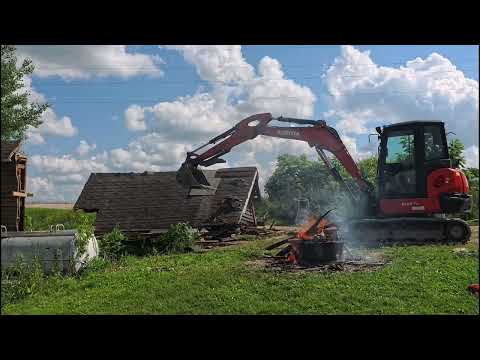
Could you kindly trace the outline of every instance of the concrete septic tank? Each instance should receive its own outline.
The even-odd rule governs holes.
[[[22,258],[27,264],[31,264],[37,257],[42,265],[44,272],[47,274],[57,269],[65,273],[72,273],[76,272],[86,265],[90,260],[98,256],[98,244],[96,238],[93,236],[89,239],[86,246],[86,250],[80,257],[76,258],[78,250],[75,245],[75,241],[79,234],[74,230],[58,230],[56,231],[10,232],[1,234],[1,268],[4,269],[15,264],[18,258]]]

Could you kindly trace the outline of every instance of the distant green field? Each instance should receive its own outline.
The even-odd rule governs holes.
[[[34,208],[26,208],[25,219],[25,230],[30,231],[49,230],[50,225],[63,224],[67,230],[76,228],[79,223],[81,216],[87,216],[93,225],[95,221],[96,213],[85,213],[82,211],[74,211],[70,209],[56,209]]]

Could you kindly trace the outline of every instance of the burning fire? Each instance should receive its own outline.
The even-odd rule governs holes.
[[[314,227],[317,220],[315,217],[310,217],[310,218],[306,224],[302,226],[301,230],[297,233],[297,237],[300,239],[305,240],[313,240],[315,235],[319,234],[321,235],[325,235],[324,230],[328,224],[328,220],[324,218],[324,219],[320,220],[320,221],[316,227],[316,230]]]
[[[298,261],[300,254],[299,255],[300,248],[298,245],[294,245],[293,241],[304,240],[319,240],[328,243],[337,241],[337,228],[336,224],[329,222],[325,217],[331,210],[326,213],[318,218],[311,216],[306,224],[298,231],[296,240],[290,240],[291,245],[289,254],[287,260],[291,263],[296,264]]]

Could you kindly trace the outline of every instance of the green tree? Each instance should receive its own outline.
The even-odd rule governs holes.
[[[454,164],[457,162],[459,168],[465,168],[466,160],[463,154],[464,148],[464,144],[458,139],[452,139],[449,143],[448,147],[449,151],[450,158]]]
[[[332,207],[334,200],[340,196],[338,193],[339,188],[322,162],[309,160],[305,155],[297,156],[284,154],[277,157],[277,165],[273,174],[268,180],[265,186],[265,191],[268,197],[264,204],[265,209],[268,213],[270,218],[276,219],[277,223],[293,224],[297,215],[298,205],[298,200],[307,198],[309,202],[310,210],[314,213],[318,213]]]
[[[469,219],[479,219],[479,168],[466,168],[464,172],[468,180],[470,190],[469,193],[472,197],[472,208],[470,214],[466,217]]]
[[[377,175],[378,157],[376,154],[361,160],[357,162],[357,166],[358,166],[363,177],[373,185],[377,190]],[[353,179],[351,176],[343,166],[337,159],[333,159],[332,163],[339,172],[343,179],[350,183],[354,183]]]
[[[397,162],[412,164],[414,163],[415,152],[413,151],[415,150],[414,143],[414,139],[413,135],[406,135],[400,137],[400,143],[402,147],[403,152],[399,152],[397,155]]]
[[[1,140],[19,140],[24,139],[28,126],[38,127],[41,123],[40,118],[42,113],[46,110],[49,105],[34,102],[30,103],[28,99],[29,91],[22,91],[24,85],[23,78],[33,73],[34,67],[30,59],[25,59],[19,67],[17,67],[17,59],[15,53],[15,47],[10,45],[1,45]]]
[[[337,208],[336,215],[343,216],[347,215],[352,211],[357,211],[351,208],[351,203],[348,196],[334,179],[321,159],[313,161],[304,156],[280,155],[277,160],[277,166],[274,172],[265,185],[265,190],[267,197],[261,207],[263,213],[268,212],[269,216],[280,223],[293,224],[297,213],[300,199],[308,199],[310,210],[313,214],[318,214],[332,208]],[[358,165],[363,176],[375,186],[377,173],[377,155],[360,161]],[[332,164],[336,167],[343,179],[356,191],[356,183],[337,159],[332,159]]]

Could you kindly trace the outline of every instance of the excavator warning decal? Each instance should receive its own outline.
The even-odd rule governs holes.
[[[412,205],[411,210],[416,211],[421,211],[425,210],[425,206],[413,206]]]

